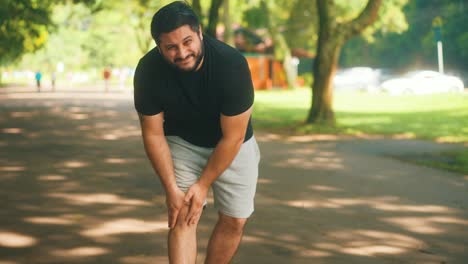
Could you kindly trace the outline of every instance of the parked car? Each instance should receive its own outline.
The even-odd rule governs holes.
[[[434,93],[457,92],[464,92],[464,85],[461,79],[454,76],[442,74],[438,72],[425,70],[423,71],[416,71],[410,72],[401,77],[387,80],[381,84],[381,91],[392,95],[413,94],[429,94]]]
[[[336,74],[333,81],[334,90],[341,90],[367,92],[374,92],[378,91],[381,75],[381,70],[373,69],[369,67],[355,67],[339,70]]]

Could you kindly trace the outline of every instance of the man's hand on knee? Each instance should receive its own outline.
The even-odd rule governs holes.
[[[166,195],[166,202],[168,210],[168,227],[172,229],[173,228],[175,227],[179,213],[183,206],[186,206],[185,202],[184,204],[184,199],[185,195],[183,191],[177,188],[177,189],[172,192],[168,192]]]
[[[208,190],[209,189],[198,183],[196,183],[190,187],[184,199],[185,203],[190,203],[190,208],[185,220],[186,220],[187,224],[189,225],[198,223],[202,213]]]

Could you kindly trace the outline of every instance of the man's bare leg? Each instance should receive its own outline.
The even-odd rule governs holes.
[[[169,231],[168,239],[169,257],[169,262],[172,264],[193,264],[196,262],[197,252],[196,231],[198,223],[193,225],[188,226],[185,220],[185,218],[188,212],[188,206],[184,206],[181,210],[178,216],[177,222],[175,227]]]
[[[246,223],[247,219],[242,219],[230,217],[219,213],[218,221],[214,229],[209,242],[207,252],[207,256],[205,262],[207,264],[222,264],[229,263],[233,257],[236,252],[241,240],[243,232],[244,227]]]

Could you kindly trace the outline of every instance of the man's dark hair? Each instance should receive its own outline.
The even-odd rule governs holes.
[[[158,45],[159,43],[159,38],[162,33],[168,33],[180,27],[185,25],[189,25],[194,32],[198,32],[200,25],[199,19],[195,13],[190,6],[186,3],[182,1],[176,1],[163,7],[155,13],[152,19],[151,26],[151,35]]]

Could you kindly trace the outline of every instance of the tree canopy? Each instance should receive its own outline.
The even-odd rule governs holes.
[[[63,3],[73,4],[82,3],[86,5],[92,13],[100,10],[103,6],[100,0],[75,0],[71,1],[59,0],[37,1],[31,0],[3,0],[0,6],[0,66],[8,64],[16,61],[26,53],[34,52],[44,46],[48,40],[51,33],[55,31],[57,28],[52,19],[52,12],[55,5]]]
[[[130,1],[78,0],[51,0],[45,1],[23,0],[19,1],[3,0],[0,6],[0,65],[11,65],[19,62],[18,66],[34,68],[47,64],[54,65],[59,61],[64,62],[68,69],[85,69],[110,65],[134,67],[139,57],[154,46],[149,31],[149,23],[154,12],[172,0],[157,1],[143,0]],[[387,0],[382,2],[376,20],[355,37],[344,43],[343,49],[340,53],[339,66],[367,65],[382,68],[396,68],[403,71],[414,66],[436,66],[436,56],[432,23],[438,16],[442,22],[442,36],[446,66],[448,70],[468,71],[468,66],[464,61],[468,60],[468,34],[461,25],[468,23],[467,6],[464,0],[445,1],[429,0]],[[274,52],[279,60],[283,60],[296,50],[301,50],[312,56],[316,56],[319,33],[319,14],[315,0],[252,0],[248,1],[234,0],[190,0],[201,19],[205,32],[209,27],[212,35],[214,27],[222,25],[226,28],[231,29],[241,26],[265,39],[268,38],[274,40]],[[345,23],[355,18],[365,7],[367,0],[334,0],[334,22]]]
[[[468,71],[468,64],[464,63],[468,60],[468,32],[464,27],[468,22],[468,5],[464,0],[446,1],[424,0],[409,1],[402,10],[406,17],[407,25],[398,30],[392,31],[385,29],[376,33],[372,41],[368,42],[363,36],[352,40],[345,46],[341,62],[343,66],[355,65],[355,61],[360,61],[364,64],[376,67],[391,68],[405,71],[413,67],[426,68],[437,68],[437,57],[433,26],[434,19],[440,18],[442,22],[442,41],[444,45],[444,61],[449,71]]]
[[[21,1],[5,0],[0,6],[0,65],[14,61],[20,57],[25,53],[32,52],[43,46],[46,42],[51,25],[50,11],[52,7],[50,1],[39,1],[25,0]]]

